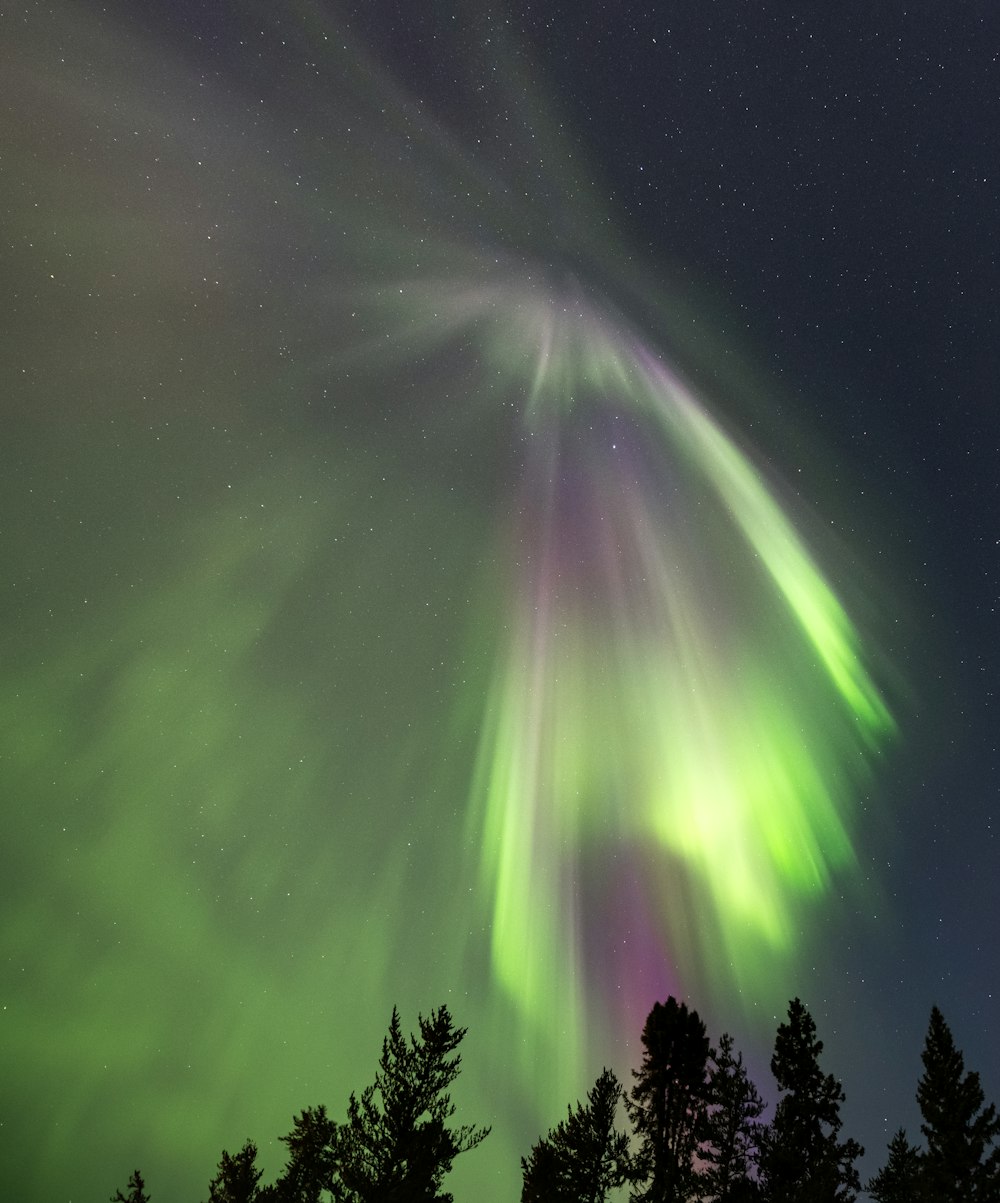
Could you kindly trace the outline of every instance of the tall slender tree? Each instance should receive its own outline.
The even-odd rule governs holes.
[[[876,1203],[916,1203],[927,1198],[922,1189],[922,1161],[920,1151],[909,1142],[905,1130],[900,1128],[894,1135],[888,1147],[888,1161],[866,1185],[865,1189]]]
[[[333,1196],[344,1203],[452,1203],[452,1196],[440,1189],[456,1155],[474,1148],[488,1135],[489,1129],[465,1125],[452,1129],[448,1122],[456,1111],[447,1090],[460,1071],[460,1057],[456,1051],[467,1030],[455,1027],[448,1009],[444,1006],[419,1019],[420,1036],[403,1037],[398,1011],[394,1008],[375,1080],[358,1098],[351,1093],[347,1123],[338,1128],[336,1139],[337,1174]]]
[[[254,1203],[258,1198],[258,1184],[263,1172],[256,1167],[257,1147],[249,1138],[240,1151],[233,1156],[224,1150],[216,1174],[210,1182],[208,1203]]]
[[[664,1004],[656,1003],[647,1018],[642,1035],[643,1057],[641,1067],[632,1073],[636,1081],[626,1105],[639,1143],[637,1169],[640,1180],[630,1196],[634,1203],[682,1203],[695,1195],[694,1157],[706,1109],[706,1070],[710,1045],[704,1024],[697,1013],[670,996]]]
[[[522,1203],[605,1203],[608,1193],[631,1180],[632,1170],[628,1134],[615,1129],[616,1112],[624,1091],[615,1074],[605,1068],[588,1094],[587,1104],[568,1109],[567,1117],[534,1146],[529,1157],[521,1161],[523,1176]]]
[[[771,1067],[781,1095],[770,1127],[765,1134],[761,1151],[761,1177],[767,1203],[853,1203],[861,1186],[855,1163],[864,1151],[855,1140],[839,1141],[841,1125],[840,1106],[845,1097],[839,1080],[821,1070],[818,1061],[824,1045],[817,1039],[815,1022],[798,997],[789,1003],[788,1022],[779,1025]]]
[[[921,1129],[927,1145],[923,1160],[924,1187],[928,1197],[938,1203],[996,1203],[1000,1198],[1000,1118],[993,1103],[985,1107],[985,1098],[978,1073],[965,1071],[963,1054],[955,1047],[952,1033],[936,1005],[932,1010],[922,1058],[925,1071],[918,1082],[917,1099],[922,1117]]]
[[[699,1193],[704,1203],[743,1203],[758,1196],[757,1171],[761,1134],[764,1127],[760,1119],[766,1105],[749,1076],[740,1053],[734,1052],[734,1042],[731,1034],[723,1033],[718,1048],[712,1050],[708,1066],[707,1107],[698,1157],[702,1167],[699,1177]]]
[[[319,1203],[323,1192],[332,1192],[337,1163],[336,1145],[337,1125],[327,1114],[325,1105],[307,1109],[293,1119],[293,1131],[279,1139],[287,1146],[289,1155],[282,1173],[273,1185],[262,1189],[260,1193],[261,1203]]]

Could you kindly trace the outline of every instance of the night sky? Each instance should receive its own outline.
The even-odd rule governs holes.
[[[448,1180],[458,1199],[516,1199],[520,1157],[609,1064],[627,1078],[647,1010],[672,992],[737,1041],[767,1097],[773,1032],[795,994],[809,1006],[847,1096],[844,1131],[866,1145],[869,1175],[898,1125],[919,1132],[914,1094],[929,1011],[937,1003],[990,1098],[1000,1100],[997,685],[1000,674],[1000,264],[1000,9],[993,3],[602,2],[472,3],[51,3],[0,13],[0,657],[0,899],[0,1195],[24,1203],[105,1199],[140,1165],[154,1200],[203,1198],[222,1149],[256,1139],[268,1180],[279,1171],[293,1114],[322,1102],[336,1118],[371,1079],[393,1004],[407,1026],[442,1002],[468,1030],[455,1096],[463,1120],[495,1128]]]

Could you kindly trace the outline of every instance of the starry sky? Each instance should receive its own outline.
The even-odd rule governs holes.
[[[220,1153],[254,1137],[270,1179],[294,1112],[322,1101],[336,1118],[371,1078],[393,1004],[407,1026],[441,1002],[469,1029],[455,1098],[463,1120],[494,1127],[449,1179],[457,1198],[517,1198],[520,1157],[609,1064],[627,1077],[646,1012],[672,992],[737,1041],[766,1096],[772,1035],[792,995],[807,1002],[847,1096],[844,1131],[865,1143],[871,1173],[898,1125],[918,1131],[914,1093],[930,1005],[940,1006],[990,1098],[999,1098],[997,893],[1000,456],[996,132],[1000,125],[1000,13],[993,4],[728,2],[285,3],[54,3],[0,13],[0,323],[0,781],[4,819],[0,855],[0,1194],[25,1201],[104,1199],[139,1165],[155,1198],[202,1199]]]

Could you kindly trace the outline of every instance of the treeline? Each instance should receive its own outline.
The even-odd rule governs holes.
[[[611,1193],[628,1187],[630,1203],[853,1203],[862,1189],[857,1163],[864,1151],[855,1140],[841,1137],[842,1083],[819,1067],[823,1046],[810,1013],[798,998],[789,1003],[787,1021],[778,1026],[771,1064],[779,1099],[769,1120],[761,1097],[728,1033],[713,1047],[699,1014],[672,997],[653,1006],[642,1032],[642,1059],[630,1091],[606,1068],[587,1095],[522,1158],[522,1203],[604,1203]],[[224,1151],[208,1190],[208,1203],[453,1203],[443,1184],[456,1156],[478,1146],[490,1128],[451,1124],[455,1109],[448,1090],[460,1071],[459,1046],[465,1034],[444,1006],[419,1019],[419,1034],[404,1036],[398,1012],[394,1009],[373,1084],[348,1100],[346,1122],[333,1121],[322,1106],[304,1109],[282,1141],[289,1155],[275,1183],[262,1186],[256,1145],[249,1139],[235,1155]],[[940,1010],[933,1008],[922,1056],[924,1071],[917,1086],[922,1144],[913,1144],[901,1128],[890,1141],[885,1166],[863,1187],[876,1203],[1000,1203],[1000,1121],[994,1104],[986,1105],[978,1074],[967,1070]],[[150,1203],[138,1169],[111,1203]]]

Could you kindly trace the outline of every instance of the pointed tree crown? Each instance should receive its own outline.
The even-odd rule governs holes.
[[[922,1118],[921,1129],[927,1145],[923,1169],[924,1184],[936,1203],[994,1203],[1000,1196],[1000,1118],[993,1103],[987,1105],[978,1073],[965,1071],[964,1059],[940,1010],[933,1006],[922,1058],[924,1071],[918,1083],[917,1098]]]

